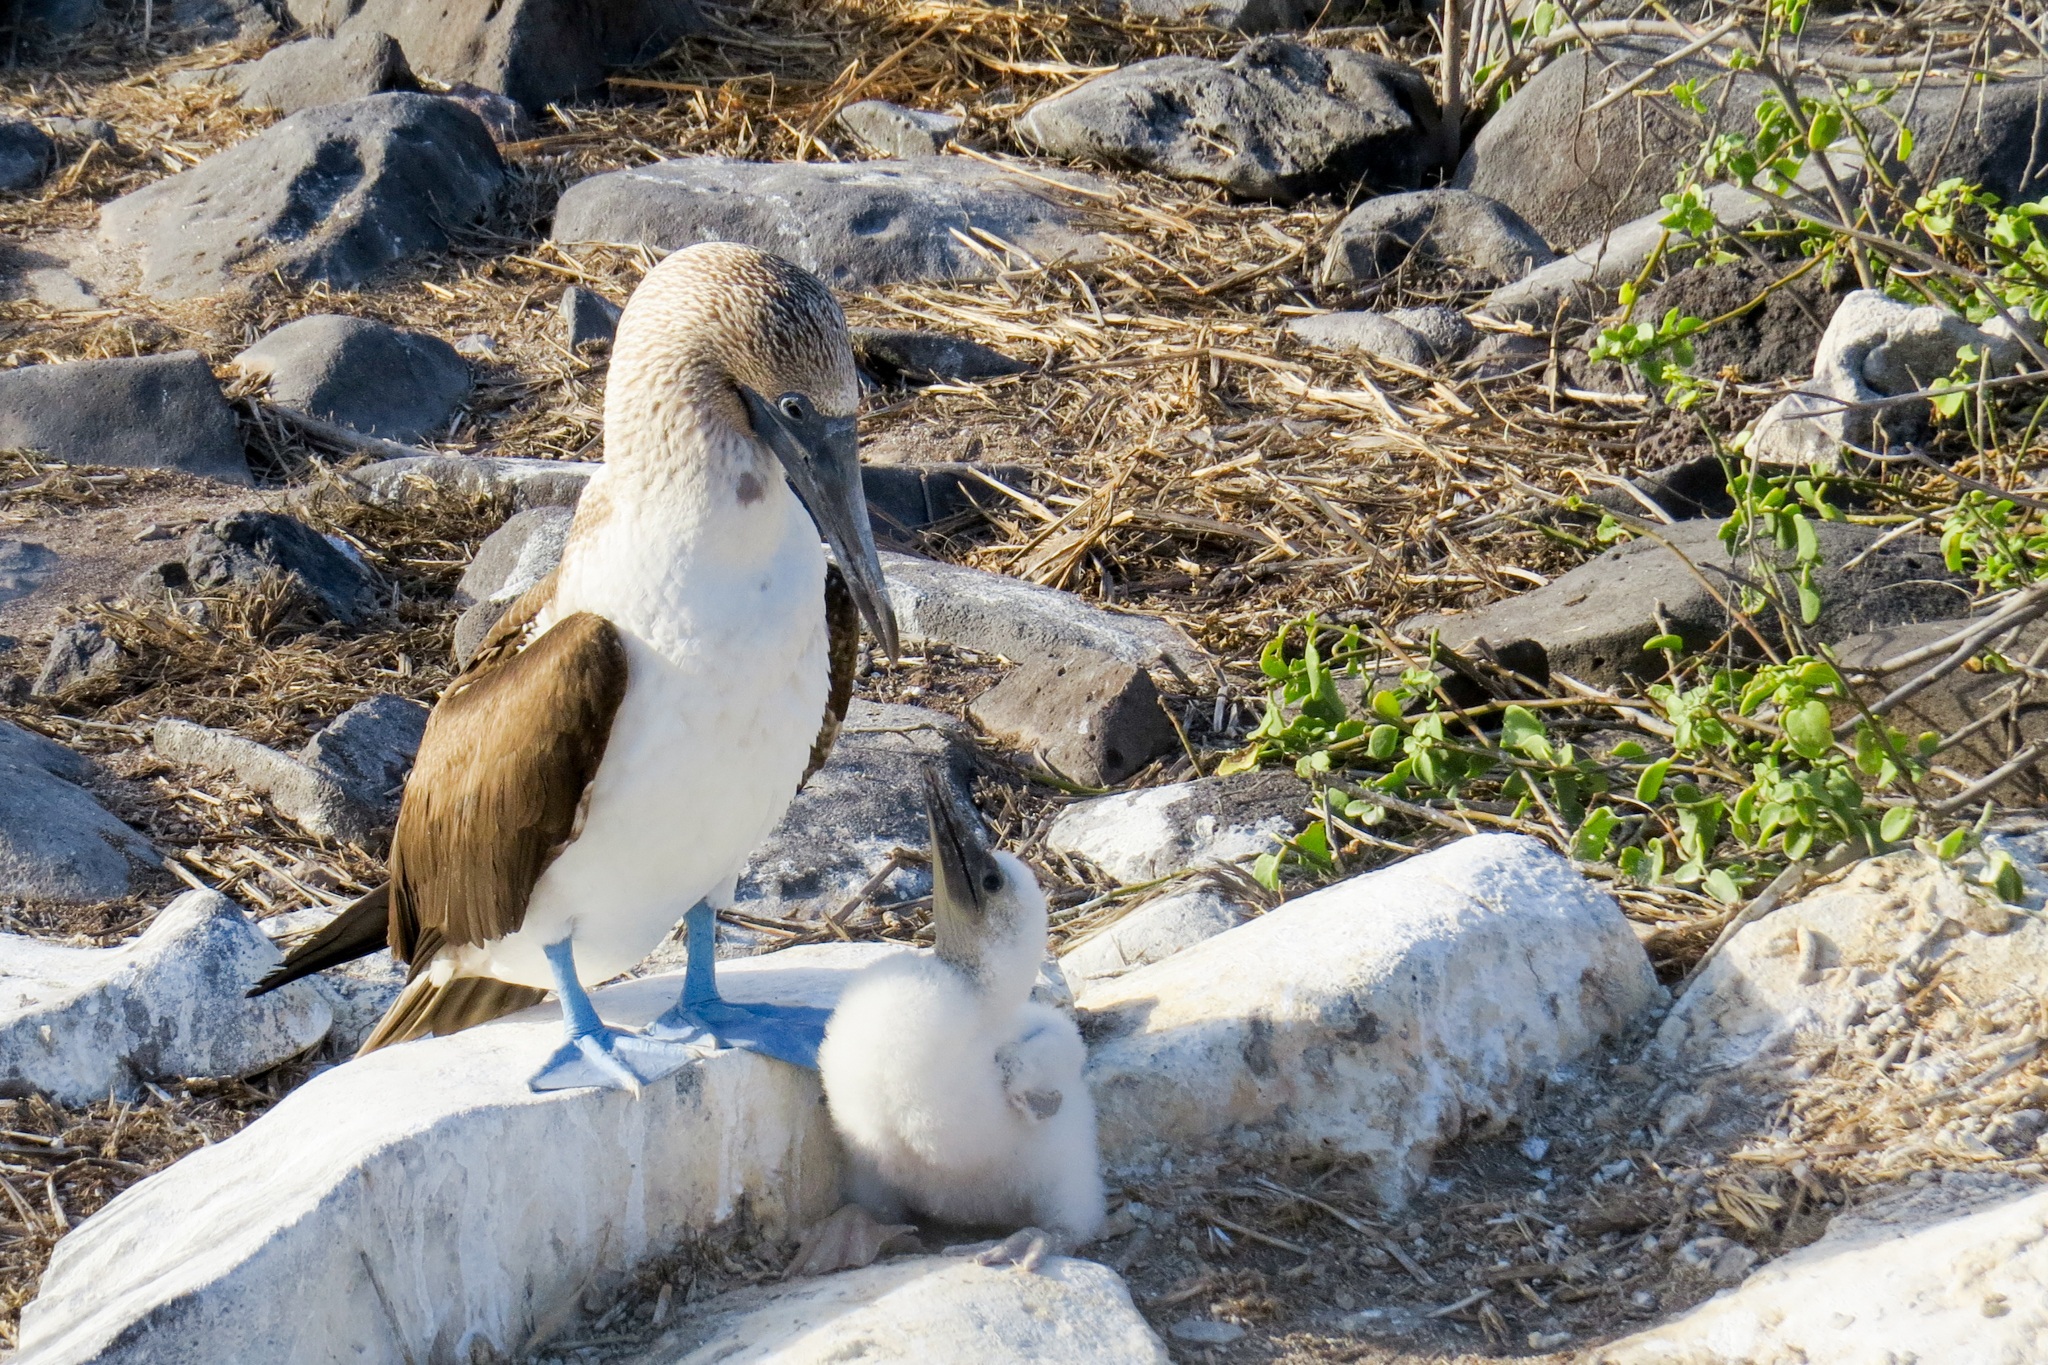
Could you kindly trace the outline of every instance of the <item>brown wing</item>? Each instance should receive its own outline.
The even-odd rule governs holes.
[[[827,706],[820,731],[815,740],[799,790],[826,763],[835,744],[850,703],[860,651],[860,619],[857,604],[838,565],[828,562],[825,586],[825,604],[828,633],[828,659],[829,681]]]
[[[527,594],[494,626],[472,664],[440,700],[428,723],[399,814],[391,855],[389,946],[418,972],[440,947],[480,944],[519,929],[534,884],[573,835],[586,788],[598,769],[627,680],[626,652],[614,627],[601,617],[581,612],[532,637],[530,625],[553,585],[546,581]]]

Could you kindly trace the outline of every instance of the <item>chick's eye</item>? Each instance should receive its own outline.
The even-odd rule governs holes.
[[[779,401],[779,407],[784,416],[792,420],[800,421],[805,417],[806,411],[803,399],[799,395],[792,394],[783,396]]]
[[[994,871],[989,871],[982,877],[982,886],[985,891],[992,893],[1000,891],[1003,885],[1003,880],[1000,874]]]

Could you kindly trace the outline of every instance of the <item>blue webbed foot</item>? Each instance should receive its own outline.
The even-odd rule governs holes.
[[[583,1087],[617,1088],[635,1092],[670,1075],[702,1055],[702,1049],[677,1041],[659,1039],[602,1025],[596,1031],[583,1033],[564,1043],[529,1081],[529,1088],[537,1092]]]
[[[814,1071],[830,1010],[809,1006],[730,1002],[716,997],[694,1002],[680,1001],[648,1027],[647,1036],[673,1045],[702,1044],[746,1049]]]

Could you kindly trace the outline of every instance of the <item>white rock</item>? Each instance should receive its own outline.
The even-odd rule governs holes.
[[[1173,624],[1158,617],[1114,613],[1091,604],[1073,594],[987,571],[886,551],[880,557],[901,635],[905,643],[934,641],[1018,660],[1075,652],[1095,653],[1148,667],[1163,663],[1190,679],[1207,676],[1213,666],[1206,653]]]
[[[234,1138],[198,1151],[122,1194],[58,1245],[36,1301],[22,1315],[21,1352],[41,1365],[246,1361],[317,1365],[338,1360],[468,1360],[474,1348],[516,1357],[537,1323],[564,1307],[596,1277],[621,1273],[743,1213],[770,1236],[789,1237],[837,1207],[841,1163],[815,1074],[740,1051],[717,1052],[638,1095],[588,1089],[532,1094],[524,1083],[561,1040],[558,1010],[551,1003],[448,1037],[395,1046],[320,1074]],[[830,1006],[844,978],[889,948],[832,944],[721,964],[728,996]],[[595,993],[600,1012],[612,1022],[641,1025],[675,1002],[679,976],[627,981]]]
[[[1093,985],[1165,959],[1185,948],[1233,928],[1250,918],[1246,909],[1212,886],[1196,886],[1170,893],[1139,907],[1067,951],[1058,962],[1072,995],[1079,1000]]]
[[[1135,1309],[1122,1279],[1101,1264],[1070,1258],[1049,1258],[1037,1274],[979,1266],[962,1257],[910,1257],[830,1276],[735,1291],[692,1309],[692,1318],[651,1350],[632,1358],[632,1365],[830,1365],[858,1360],[863,1365],[1164,1365],[1170,1357]]]
[[[138,939],[111,949],[71,947],[13,935],[0,936],[0,1094],[40,1092],[66,1104],[83,1104],[109,1096],[133,1098],[144,1080],[246,1076],[274,1065],[318,1043],[330,1027],[329,1007],[316,987],[299,983],[253,1001],[243,998],[246,989],[281,960],[281,954],[232,901],[214,892],[191,891],[168,904]]]
[[[1075,803],[1062,812],[1048,832],[1048,846],[1061,853],[1085,857],[1105,872],[1125,883],[1149,881],[1186,869],[1241,862],[1270,851],[1305,823],[1306,784],[1285,772],[1269,771],[1220,778],[1209,778],[1125,792]]]
[[[539,506],[573,506],[598,462],[495,456],[423,455],[388,459],[357,468],[346,476],[367,499],[379,505],[402,506],[440,495],[508,497],[517,511]]]
[[[1807,1040],[1832,1040],[1897,998],[1897,968],[1914,975],[1935,972],[1943,986],[1972,1008],[1989,1006],[2018,990],[2038,995],[2041,964],[2048,959],[2048,921],[2005,908],[1985,888],[1968,883],[1963,871],[1912,851],[1860,862],[1838,879],[1739,931],[1697,977],[1660,1027],[1654,1049],[1661,1056],[1690,1067],[1732,1067],[1790,1053]],[[1927,1001],[1935,1025],[1952,1009],[1945,992],[1934,992]]]
[[[1907,438],[1926,421],[1926,403],[1868,407],[1884,397],[1916,392],[1953,371],[1960,347],[1973,345],[1988,362],[1991,377],[2006,373],[2024,353],[2015,339],[1980,329],[1945,308],[1909,305],[1872,290],[1857,290],[1843,299],[1818,344],[1811,378],[1759,417],[1747,449],[1762,458],[1829,468],[1838,466],[1843,445],[1871,451]]]
[[[1741,1284],[1674,1320],[1611,1345],[1593,1357],[1601,1365],[1895,1365],[1901,1362],[2027,1365],[2048,1355],[2048,1190],[1996,1177],[1949,1174],[1837,1216],[1819,1241],[1768,1264]]]
[[[1475,836],[1317,891],[1154,965],[1094,987],[1081,1013],[1105,1159],[1113,1167],[1133,1167],[1171,1154],[1352,1155],[1370,1159],[1382,1198],[1397,1206],[1420,1186],[1434,1150],[1483,1116],[1498,1121],[1514,1114],[1527,1087],[1623,1028],[1660,994],[1647,958],[1613,900],[1539,843],[1521,836]]]

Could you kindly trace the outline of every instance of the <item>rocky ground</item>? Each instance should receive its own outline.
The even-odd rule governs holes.
[[[455,4],[439,30],[403,5],[23,3],[11,12],[0,124],[0,976],[0,1332],[54,1359],[95,1358],[64,1325],[129,1310],[114,1253],[155,1206],[199,1217],[236,1152],[292,1152],[399,979],[378,959],[251,1006],[239,997],[277,950],[372,884],[426,710],[499,609],[551,566],[601,432],[610,330],[639,277],[670,248],[728,237],[787,253],[832,283],[857,331],[866,485],[909,655],[866,658],[840,750],[747,871],[723,951],[920,942],[928,903],[918,765],[936,759],[998,837],[1039,869],[1055,911],[1048,994],[1067,998],[1091,1041],[1115,1213],[1072,1312],[1132,1323],[1128,1359],[1315,1361],[1857,1359],[1876,1341],[1977,1341],[1986,1359],[2039,1331],[2040,1241],[1978,1223],[2038,1208],[2048,1107],[2041,1015],[2040,658],[2039,285],[2048,244],[1915,197],[1954,176],[2014,203],[2039,196],[2041,18],[1967,3],[1804,15],[1803,5],[1464,9],[1451,46],[1429,6],[1296,13],[1286,6],[646,5]],[[738,1218],[678,1203],[667,1241],[631,1255],[595,1232],[554,1303],[462,1347],[477,1359],[682,1360],[744,1287],[774,1283],[813,1207],[745,1184]],[[1755,155],[1773,73],[1810,94],[1784,176],[1760,191],[1711,174],[1666,204],[1717,132]],[[737,1070],[741,1111],[781,1135],[800,1100]],[[1236,1030],[1209,1066],[1170,1051],[1171,1017]],[[1113,1097],[1225,1087],[1190,1115]],[[1407,1002],[1393,964],[1439,975]],[[1717,92],[1695,110],[1668,89],[1683,78]],[[1991,1265],[1931,1248],[2004,1246]]]

